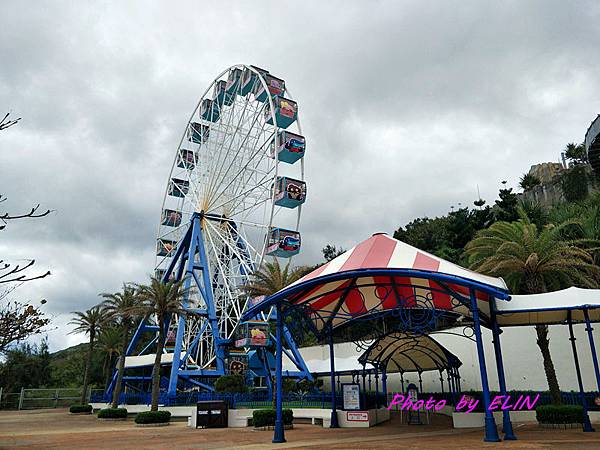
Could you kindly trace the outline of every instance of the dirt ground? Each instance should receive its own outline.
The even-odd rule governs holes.
[[[444,416],[436,417],[432,425],[414,426],[401,425],[399,416],[394,416],[390,422],[368,429],[327,429],[307,424],[298,424],[286,432],[287,444],[271,445],[272,431],[254,431],[250,429],[190,429],[185,422],[174,422],[167,427],[155,428],[137,428],[132,419],[122,422],[106,422],[97,420],[95,416],[70,415],[66,410],[36,410],[32,411],[0,411],[0,448],[69,449],[259,449],[267,448],[338,449],[481,449],[489,448],[517,449],[600,449],[600,424],[596,425],[598,433],[584,433],[579,429],[555,430],[541,429],[535,424],[515,424],[515,432],[520,440],[497,443],[483,443],[483,429],[452,429],[450,418]]]

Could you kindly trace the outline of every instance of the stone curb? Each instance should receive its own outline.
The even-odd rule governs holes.
[[[170,422],[163,422],[161,423],[153,423],[143,424],[139,424],[135,423],[136,427],[161,427],[170,425]]]

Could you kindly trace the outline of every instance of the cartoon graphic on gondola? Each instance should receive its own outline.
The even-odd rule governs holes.
[[[305,143],[299,139],[291,138],[290,140],[285,143],[285,148],[289,151],[295,153],[303,153],[305,148]]]
[[[258,328],[254,328],[249,330],[250,331],[251,339],[251,345],[262,346],[266,345],[266,341],[267,337],[265,333],[262,329]]]
[[[288,198],[292,200],[296,200],[300,201],[302,199],[303,195],[303,191],[302,187],[297,184],[293,183],[288,183],[286,187],[287,194]]]
[[[263,347],[269,345],[269,326],[268,322],[260,321],[249,321],[241,323],[236,333],[237,338],[235,342],[235,347]]]
[[[299,253],[301,245],[301,237],[299,232],[280,228],[272,228],[269,237],[267,247],[267,255],[281,257],[290,257],[298,253]]]
[[[294,251],[299,250],[300,246],[300,239],[296,238],[292,236],[286,236],[281,242],[280,240],[279,246],[282,250],[287,251]]]

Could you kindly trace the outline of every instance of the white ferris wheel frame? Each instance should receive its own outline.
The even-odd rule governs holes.
[[[239,197],[246,196],[261,189],[263,193],[262,200],[246,208],[251,212],[253,207],[259,207],[263,203],[264,214],[262,223],[237,221],[234,216],[245,212],[233,212],[233,217],[222,218],[218,221],[205,219],[202,223],[205,246],[209,262],[209,271],[212,280],[215,273],[221,274],[222,284],[217,283],[217,288],[213,290],[214,305],[219,312],[219,335],[228,339],[232,336],[239,323],[248,299],[238,288],[248,280],[252,271],[261,266],[264,260],[268,236],[278,212],[275,202],[275,182],[280,173],[280,163],[276,151],[273,157],[269,156],[271,142],[282,129],[278,127],[273,100],[264,77],[255,67],[238,64],[225,69],[211,82],[200,98],[188,120],[184,131],[177,147],[164,193],[157,233],[157,241],[174,236],[180,241],[189,223],[189,216],[184,215],[184,206],[194,203],[196,208],[188,213],[199,212],[209,213],[232,202],[236,208],[243,204],[244,198],[221,198],[232,183],[242,184],[252,161],[259,157],[253,169],[256,173],[260,163],[272,158],[272,167],[255,186],[240,192]],[[218,152],[217,158],[207,170],[219,170],[217,177],[208,181],[208,188],[200,192],[198,186],[202,180],[192,183],[191,174],[197,170],[201,161],[200,154],[206,143],[200,145],[193,151],[197,158],[193,169],[177,170],[180,152],[194,145],[187,142],[189,130],[193,121],[209,127],[209,140],[214,128],[223,135],[220,146],[215,147],[213,153]],[[195,351],[184,364],[198,368],[210,367],[215,361],[215,348],[206,318],[189,319],[185,329],[184,350],[195,340],[199,339]],[[226,75],[237,69],[242,70],[232,105],[219,105],[219,119],[214,122],[202,119],[201,109],[204,99],[209,99],[217,84]],[[167,227],[162,224],[163,213],[170,202],[169,187],[174,174],[188,173],[188,193],[177,201],[181,214],[181,222],[178,227]],[[233,177],[226,178],[241,151],[246,149],[244,145],[257,123],[262,123],[250,157]],[[265,102],[260,102],[254,98],[253,90],[243,96],[239,92],[243,81],[241,77],[247,69],[256,76],[255,84],[260,82],[267,95]],[[234,136],[240,130],[245,131],[241,122],[250,103],[254,109],[247,120],[253,120],[224,174],[220,162],[225,163],[235,141]],[[232,242],[231,227],[219,228],[223,222],[235,223],[237,227],[237,239],[242,238],[250,257],[248,262]],[[232,129],[231,122],[222,127],[220,123],[229,107],[229,121],[236,117],[234,108],[238,101],[244,104],[239,123]],[[238,270],[232,269],[232,261],[222,261],[223,249],[235,256],[239,262]],[[246,234],[246,227],[255,227],[259,237],[251,243]],[[166,266],[171,258],[156,256],[156,270]],[[296,208],[294,230],[299,231],[302,205]],[[259,136],[267,130],[272,130],[271,136],[263,140],[259,148],[255,148],[259,141]],[[273,125],[266,124],[263,113],[268,104]],[[303,135],[298,113],[293,127],[296,133]],[[304,159],[300,159],[298,180],[304,181]],[[226,155],[221,156],[230,128],[232,133]],[[294,99],[286,84],[284,93],[286,98]],[[216,184],[227,179],[229,183],[224,189]],[[189,298],[199,299],[198,292],[191,292]],[[178,325],[175,317],[171,322],[171,330]],[[204,193],[208,194],[208,198],[199,198]],[[206,206],[208,210],[202,212],[202,206]],[[165,232],[160,232],[166,228],[173,228]],[[215,189],[217,195],[212,199]]]

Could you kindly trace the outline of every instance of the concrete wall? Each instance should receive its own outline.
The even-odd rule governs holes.
[[[536,343],[536,333],[533,327],[505,328],[501,336],[508,390],[548,390],[541,355]],[[567,326],[554,325],[549,327],[550,348],[561,389],[565,391],[578,390]],[[459,358],[464,363],[460,369],[462,390],[481,390],[481,384],[475,343],[463,337],[440,334],[432,336]],[[574,325],[575,334],[585,389],[591,391],[598,389],[596,383],[587,335],[584,325]],[[494,390],[498,389],[493,347],[491,340],[491,331],[482,329],[490,387]],[[425,391],[440,392],[439,372],[434,372],[423,373],[423,387]],[[301,348],[302,353],[306,359],[329,359],[328,346]],[[356,345],[351,343],[336,344],[336,357],[347,358],[360,355],[356,350]],[[390,374],[388,378],[388,391],[400,390],[400,374]],[[596,324],[593,331],[596,344],[600,346],[600,324]],[[414,373],[405,375],[405,382],[412,382],[418,385],[418,376]],[[324,385],[326,390],[330,387],[327,378]],[[341,377],[342,381],[349,381],[349,377]],[[447,390],[447,383],[444,379],[444,389]]]

